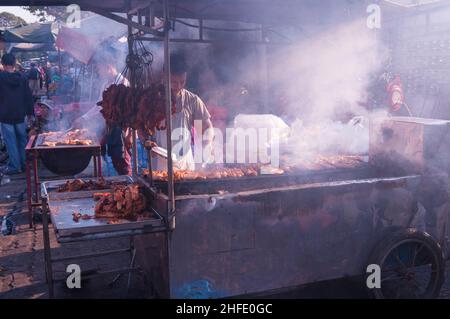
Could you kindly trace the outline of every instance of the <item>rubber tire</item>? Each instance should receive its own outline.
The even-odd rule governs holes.
[[[445,279],[445,259],[440,245],[428,234],[412,228],[409,228],[396,231],[388,236],[377,244],[370,256],[368,260],[368,265],[373,264],[381,265],[392,250],[404,241],[415,240],[420,242],[426,246],[437,258],[437,271],[436,273],[437,277],[435,287],[428,294],[427,298],[435,298],[439,297],[440,291]],[[369,294],[372,298],[379,299],[385,299],[381,290],[382,289],[368,289]]]

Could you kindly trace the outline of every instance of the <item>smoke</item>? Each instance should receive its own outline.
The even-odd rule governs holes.
[[[355,117],[347,123],[343,123],[339,121],[333,121],[328,119],[312,124],[305,125],[302,120],[296,119],[291,126],[291,134],[288,140],[282,147],[282,151],[290,155],[290,159],[293,163],[298,159],[313,159],[317,154],[328,155],[338,154],[349,155],[367,155],[369,150],[369,121],[373,118],[383,118],[387,116],[387,112],[383,110],[372,111],[368,116],[359,116]]]
[[[338,153],[364,153],[368,147],[368,118],[373,115],[362,105],[366,100],[370,79],[380,72],[388,56],[388,52],[376,31],[368,29],[365,19],[326,28],[317,26],[305,27],[293,36],[295,44],[283,47],[269,46],[267,50],[268,84],[268,101],[263,94],[264,71],[261,62],[266,50],[262,45],[241,45],[236,40],[260,40],[260,32],[235,32],[205,31],[204,39],[213,40],[213,44],[171,43],[171,52],[185,52],[191,68],[188,78],[188,88],[199,94],[205,101],[207,105],[222,106],[228,110],[230,123],[238,113],[271,113],[284,117],[292,126],[293,146],[306,152]],[[160,80],[163,63],[163,45],[159,42],[144,44],[154,55],[153,69],[156,81]],[[198,30],[177,23],[172,38],[198,38]],[[127,45],[115,46],[115,67],[120,73],[127,53]],[[246,24],[208,22],[208,26],[229,28],[250,28],[256,25]],[[100,48],[96,55],[96,60],[110,61],[110,53]],[[100,84],[114,81],[96,73],[93,83]],[[367,118],[356,125],[346,123],[354,116],[363,116]],[[314,34],[302,39],[300,34]],[[100,96],[103,87],[96,92]],[[263,109],[266,101],[269,109]],[[188,21],[194,25],[198,22]],[[281,96],[285,102],[280,103]]]
[[[289,115],[295,115],[307,122],[317,123],[317,121],[341,119],[347,113],[358,115],[367,115],[367,111],[360,104],[365,101],[367,89],[372,75],[380,71],[387,56],[387,51],[374,31],[367,28],[365,21],[356,21],[347,25],[335,26],[314,37],[287,48],[278,53],[278,59],[273,59],[274,63],[272,78],[279,83],[286,92],[290,101],[288,111]]]
[[[374,117],[385,116],[387,112],[380,110],[375,113],[364,107],[370,82],[381,70],[389,53],[375,32],[366,27],[365,21],[356,21],[349,24],[332,27],[315,36],[299,42],[295,45],[277,51],[272,57],[270,80],[278,83],[273,90],[275,105],[281,95],[285,100],[280,109],[274,110],[291,123],[291,138],[287,148],[294,158],[304,158],[312,154],[367,154],[369,146],[369,118]]]
[[[317,26],[303,27],[301,31],[294,32],[291,36],[295,43],[288,46],[269,46],[267,54],[268,109],[264,109],[264,75],[261,63],[265,48],[261,45],[243,44],[236,41],[259,41],[261,34],[257,32],[236,32],[206,31],[204,35],[205,39],[212,40],[214,44],[171,44],[172,52],[184,51],[192,68],[188,76],[189,86],[205,100],[207,106],[222,106],[227,109],[230,121],[240,113],[271,113],[281,116],[289,123],[293,123],[290,148],[301,150],[300,154],[319,153],[362,154],[368,152],[368,119],[375,115],[364,107],[371,79],[376,78],[388,58],[388,51],[377,32],[368,28],[364,19],[326,28]],[[208,26],[231,29],[252,28],[256,25],[241,23],[208,22]],[[198,38],[198,30],[177,24],[176,37]],[[364,116],[361,120],[347,124],[351,118],[357,116]],[[161,51],[157,50],[153,53],[162,60]],[[381,111],[375,116],[383,116],[385,112]],[[280,104],[281,96],[285,102]],[[310,36],[301,38],[305,33]]]

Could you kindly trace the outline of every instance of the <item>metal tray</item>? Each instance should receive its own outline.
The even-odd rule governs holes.
[[[101,147],[99,143],[95,141],[90,145],[63,145],[49,146],[41,145],[44,141],[46,136],[38,135],[35,140],[33,147],[34,149],[41,150],[63,149],[78,149],[93,150],[98,149]]]
[[[86,190],[67,192],[58,192],[57,189],[68,181],[72,181],[76,179],[66,179],[62,180],[57,180],[44,182],[46,188],[42,188],[42,196],[48,196],[50,200],[72,199],[75,198],[84,198],[92,194],[92,190]],[[115,176],[111,177],[103,177],[104,180],[113,182],[130,184],[134,182],[133,178],[129,176]],[[87,181],[91,180],[98,181],[101,177],[93,177],[91,178],[82,178],[82,180]],[[107,192],[111,189],[104,189],[94,190],[96,194],[97,193]]]
[[[72,215],[75,211],[83,214],[94,215],[95,202],[93,198],[93,194],[99,192],[106,192],[109,190],[78,191],[76,192],[56,192],[57,187],[66,182],[67,180],[54,181],[44,182],[41,187],[42,196],[46,199],[50,214],[50,218],[55,230],[58,241],[69,241],[68,239],[76,240],[86,236],[90,238],[98,238],[131,235],[140,234],[164,230],[164,221],[162,216],[153,209],[150,209],[154,217],[138,221],[120,220],[118,224],[108,224],[109,219],[94,219],[74,221]],[[106,178],[107,180],[122,181],[133,183],[133,179],[127,176],[120,176],[118,177]]]

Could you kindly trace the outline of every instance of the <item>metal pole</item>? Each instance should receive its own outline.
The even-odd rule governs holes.
[[[154,27],[155,23],[155,19],[154,10],[152,5],[150,5],[149,8],[149,27]]]
[[[133,177],[137,176],[138,161],[137,154],[137,148],[136,133],[135,129],[132,129],[132,173]],[[135,92],[136,86],[135,72],[133,62],[128,66],[130,75],[129,80],[131,90]],[[132,27],[130,24],[128,27],[128,52],[130,56],[134,54],[133,47],[133,34]],[[132,104],[134,107],[135,101],[135,93],[132,96]],[[132,20],[132,16],[128,14],[127,17],[128,20]]]
[[[60,83],[59,82],[60,86],[62,82],[62,60],[60,48],[58,46],[58,63],[59,69]]]
[[[31,154],[31,152],[27,151],[26,152],[26,173],[27,193],[27,201],[29,217],[29,227],[31,228],[33,227],[33,223],[32,208],[33,210],[32,203],[32,199],[31,178],[31,174],[30,161],[32,161]]]
[[[51,256],[51,248],[49,236],[49,225],[48,218],[49,218],[48,214],[49,212],[47,204],[47,199],[43,197],[42,206],[42,214],[43,228],[44,250],[45,267],[46,275],[46,279],[48,287],[49,298],[53,298],[54,294],[53,279],[53,274]]]
[[[130,270],[134,268],[136,253],[136,249],[134,243],[134,235],[130,236],[130,267],[129,265]],[[131,285],[131,278],[132,272],[130,271],[128,275],[127,288],[127,293],[128,295]]]
[[[170,30],[169,13],[168,0],[163,0],[163,13],[165,26],[164,27],[164,77],[166,96],[166,118],[167,140],[167,151],[168,155],[167,158],[168,180],[168,208],[167,219],[168,227],[165,233],[165,242],[166,259],[163,258],[163,262],[167,273],[167,281],[165,284],[165,288],[168,296],[171,296],[171,269],[170,271],[171,255],[170,245],[171,237],[171,230],[174,230],[175,218],[173,215],[175,208],[173,169],[171,133],[172,135],[171,100],[170,62],[169,32]]]
[[[132,129],[132,135],[133,133],[132,140],[132,150],[133,164],[133,168],[132,172],[134,177],[136,177],[138,173],[138,156],[137,145],[136,130],[134,129]]]
[[[150,186],[153,187],[154,185],[153,181],[152,164],[152,150],[151,141],[149,140],[148,139],[145,143],[145,148],[147,152],[147,167],[149,171],[149,175],[148,177],[150,180]]]
[[[139,10],[137,11],[138,19],[138,23],[141,24],[142,24],[142,15],[141,10]]]
[[[170,68],[170,61],[169,32],[170,28],[169,15],[168,1],[164,0],[164,20],[165,24],[164,41],[164,74],[166,97],[166,113],[167,145],[167,151],[168,155],[167,159],[168,179],[168,196],[169,200],[168,207],[169,212],[168,213],[169,217],[175,211],[174,188],[173,172],[172,149],[172,143],[171,139],[172,129],[171,106],[172,105],[171,96]]]
[[[269,43],[261,41],[246,41],[234,40],[229,42],[235,45],[241,45],[250,44],[268,46],[294,46],[294,44],[286,42],[285,43],[281,42],[269,42]],[[178,38],[176,39],[174,38],[169,41],[175,43],[187,43],[208,44],[212,44],[217,42],[213,40],[202,39],[204,40],[196,39],[188,39]],[[152,37],[145,36],[136,37],[136,40],[146,41],[153,42],[160,42],[164,41],[164,38]]]
[[[261,84],[262,84],[260,89],[262,89],[263,107],[265,112],[270,112],[269,108],[268,87],[268,74],[267,51],[267,44],[266,44],[261,47],[261,51],[259,52],[261,60]],[[261,26],[261,39],[260,39],[262,43],[266,43],[265,38],[266,38],[266,34],[264,26]]]
[[[91,66],[91,70],[90,85],[89,97],[89,101],[92,101],[93,97],[92,98],[93,92],[93,85],[94,69],[94,65],[92,62]]]

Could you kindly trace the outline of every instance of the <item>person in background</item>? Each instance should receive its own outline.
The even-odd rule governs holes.
[[[37,68],[35,63],[31,63],[30,66],[31,67],[28,73],[28,80],[29,86],[32,92],[33,97],[34,96],[37,96],[39,92],[40,80],[40,74],[38,69]]]
[[[0,74],[0,123],[1,133],[6,145],[9,158],[7,174],[14,174],[21,173],[25,167],[25,149],[28,139],[25,120],[30,124],[34,119],[33,97],[26,78],[19,73],[15,71],[16,60],[13,54],[8,53],[3,55],[1,60],[4,70]]]
[[[44,79],[45,75],[43,67],[42,67],[39,65],[37,65],[37,67],[39,74],[39,87],[41,91],[43,89]]]
[[[276,113],[279,117],[289,125],[297,119],[298,117],[292,107],[291,99],[287,91],[280,89],[282,90],[277,90],[274,96],[273,104],[275,109],[277,110]]]
[[[396,75],[389,77],[387,82],[386,89],[388,97],[388,102],[390,106],[390,112],[391,116],[412,116],[411,111],[408,106],[405,102],[403,86],[401,79],[399,75]]]
[[[359,103],[359,105],[364,107],[369,111],[382,110],[386,110],[389,116],[412,116],[411,111],[405,101],[403,86],[403,84],[400,76],[392,73],[388,67],[380,74],[373,74],[368,89],[367,101],[364,103]]]
[[[51,77],[51,65],[48,61],[44,67],[43,66],[44,74],[44,80],[46,92],[47,98],[49,95],[49,88],[52,80]]]
[[[15,70],[24,76],[26,76],[26,72],[23,66],[21,66],[23,65],[17,62],[15,68]]]

